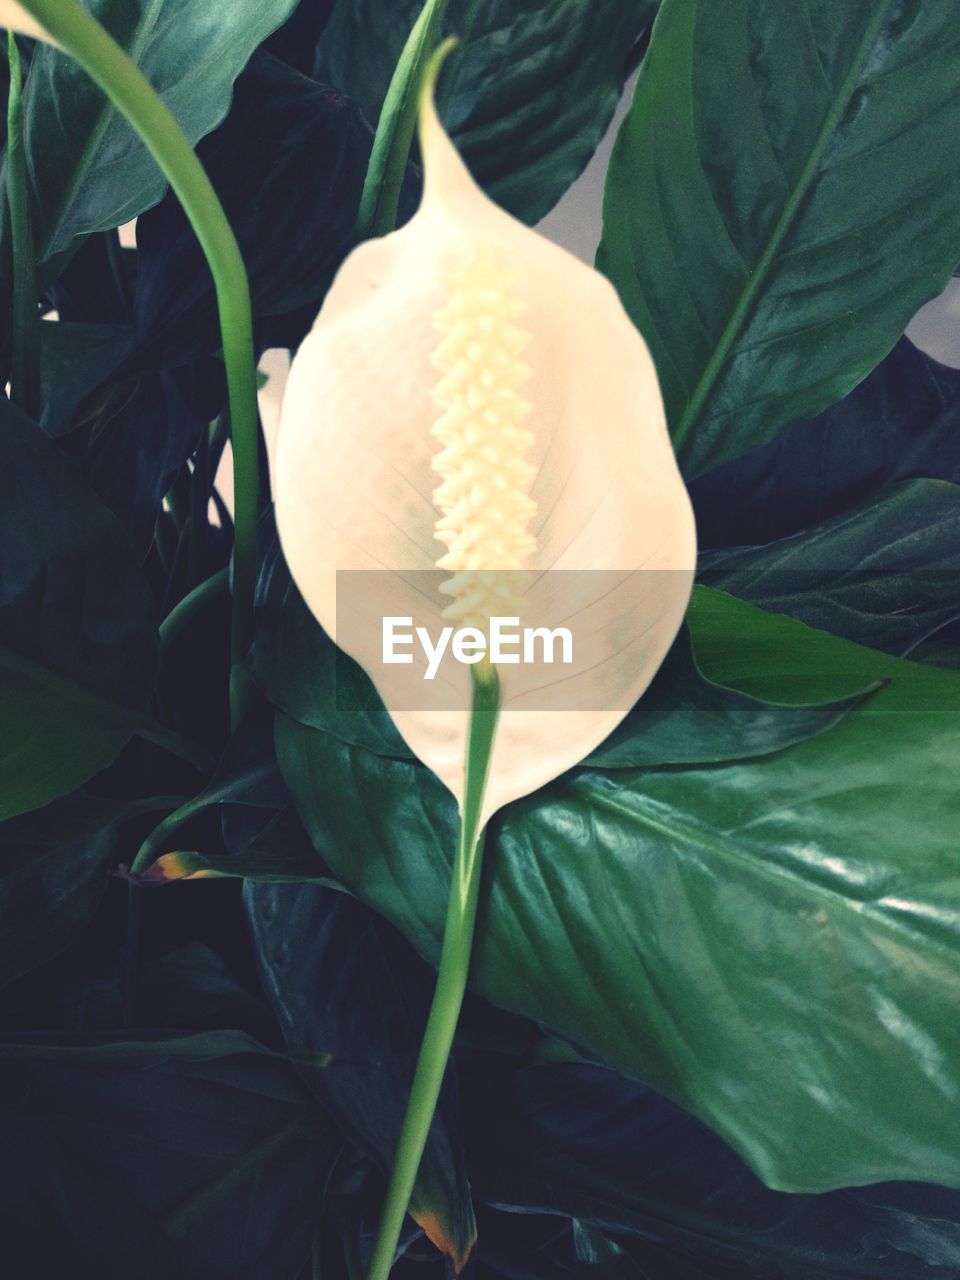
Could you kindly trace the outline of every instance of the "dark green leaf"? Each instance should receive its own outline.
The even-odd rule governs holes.
[[[4,729],[0,763],[0,819],[38,807],[80,786],[115,757],[132,732],[148,722],[147,705],[155,678],[158,642],[151,599],[130,545],[113,515],[98,502],[73,464],[5,400],[0,401],[0,720]]]
[[[125,1270],[113,1266],[103,1236],[110,1218],[133,1221],[176,1262],[187,1280],[297,1280],[309,1254],[325,1181],[339,1144],[287,1063],[239,1032],[214,1032],[175,1039],[56,1043],[49,1040],[0,1044],[5,1132],[15,1123],[15,1141],[5,1143],[0,1158],[0,1180],[7,1191],[5,1221],[18,1245],[43,1257],[46,1231],[63,1233],[74,1250],[70,1272],[78,1274],[169,1276],[171,1270]],[[112,1245],[117,1224],[110,1221],[108,1241]],[[30,1157],[36,1143],[43,1158]],[[89,1271],[101,1259],[105,1269]]]
[[[433,988],[433,973],[385,921],[349,896],[318,885],[249,885],[244,892],[264,983],[291,1051],[296,1055],[329,1053],[333,1060],[322,1072],[309,1074],[308,1081],[348,1136],[388,1171],[396,1149]],[[408,1211],[459,1271],[472,1250],[476,1234],[460,1131],[459,1102],[455,1078],[448,1073]]]
[[[128,326],[130,321],[132,293],[136,278],[136,249],[121,247],[117,228],[103,233],[90,235],[82,241],[47,292],[50,301],[60,320],[70,323]]]
[[[202,942],[196,941],[152,954],[152,949],[142,952],[139,959],[136,1004],[140,1024],[176,1032],[217,1030],[241,1030],[261,1040],[275,1037],[274,1021],[258,987],[255,993],[240,982],[235,971],[216,950]],[[73,1032],[109,1034],[123,1023],[123,972],[114,967],[108,972],[88,976],[67,985],[63,996],[65,1030]]]
[[[699,667],[713,680],[756,697],[796,705],[849,697],[869,683],[894,681],[907,683],[917,697],[919,710],[936,708],[937,673],[927,679],[922,666],[835,637],[783,614],[769,613],[726,593],[698,584],[693,590],[686,617]]]
[[[810,650],[814,685],[841,686],[882,675],[891,682],[825,734],[758,761],[697,768],[574,772],[508,809],[496,826],[473,981],[495,1004],[536,1018],[679,1101],[723,1135],[770,1186],[805,1192],[892,1178],[931,1179],[960,1186],[960,1031],[949,1016],[960,958],[960,892],[953,834],[960,822],[960,677],[867,650],[701,588],[691,616],[696,651],[707,673],[769,694],[798,686],[797,654]],[[401,928],[426,958],[437,958],[457,824],[454,805],[435,777],[419,765],[375,755],[279,716],[276,737],[281,766],[311,836],[338,877]]]
[[[701,672],[692,653],[686,629],[679,636],[651,686],[610,737],[584,760],[584,764],[605,769],[646,767],[685,763],[707,763],[770,754],[827,730],[859,701],[856,696],[818,705],[781,706],[744,696],[710,681]]]
[[[788,1195],[765,1188],[727,1145],[700,1124],[648,1088],[602,1068],[570,1064],[509,1068],[484,1061],[474,1073],[465,1073],[469,1144],[478,1194],[497,1203],[531,1211],[569,1214],[613,1232],[633,1234],[662,1242],[669,1251],[692,1258],[693,1275],[713,1276],[716,1265],[745,1280],[832,1280],[847,1277],[868,1280],[948,1280],[960,1265],[960,1195],[937,1188],[882,1187],[874,1204],[869,1190],[854,1189],[818,1195]]]
[[[3,1068],[4,1103],[0,1105],[4,1128],[4,1143],[0,1161],[0,1222],[7,1259],[16,1259],[18,1280],[48,1280],[51,1276],[86,1274],[113,1280],[188,1280],[160,1226],[151,1219],[148,1209],[133,1198],[122,1180],[76,1152],[63,1136],[55,1120],[29,1104],[30,1080]]]
[[[317,308],[352,241],[355,217],[370,147],[369,133],[353,105],[276,59],[259,53],[236,83],[233,107],[223,125],[197,148],[239,241],[249,276],[255,316],[281,315],[309,303]],[[198,353],[209,354],[220,345],[213,285],[192,230],[172,193],[137,223],[140,265],[134,315],[139,339],[134,364],[181,364]]]
[[[185,393],[179,373],[148,374],[110,389],[111,395],[99,417],[96,431],[78,462],[94,490],[125,527],[142,559],[152,544],[161,502],[187,458],[195,451],[201,432],[206,430],[209,418],[202,416]]]
[[[804,532],[761,547],[714,552],[704,558],[699,581],[750,601],[766,610],[785,613],[856,642],[901,655],[960,616],[960,597],[956,590],[960,568],[960,486],[937,480],[912,480],[897,485],[890,492]]]
[[[76,413],[85,396],[96,389],[116,367],[132,340],[132,334],[128,327],[115,325],[99,325],[64,322],[49,322],[41,324],[41,397],[43,408],[40,424],[48,435],[55,437],[63,435],[73,426]]]
[[[310,880],[337,885],[330,877],[328,869],[316,852],[296,813],[293,803],[289,802],[264,822],[261,814],[237,809],[225,810],[221,818],[226,852],[222,857],[209,852],[180,854],[178,859],[191,875],[213,875],[239,877],[255,881],[281,882]]]
[[[762,444],[783,424],[820,411],[852,389],[891,349],[919,306],[942,290],[960,258],[960,234],[954,190],[960,174],[960,101],[955,92],[958,48],[955,6],[948,0],[910,3],[876,0],[850,5],[803,0],[783,5],[761,0],[667,0],[660,11],[632,105],[617,141],[608,177],[599,265],[616,285],[627,309],[652,348],[681,462],[691,477]]]
[[[115,857],[118,824],[143,809],[134,803],[113,801],[76,794],[35,813],[25,814],[0,825],[0,985],[7,984],[58,954],[70,945],[92,918],[103,895]]]
[[[300,0],[292,15],[282,27],[271,35],[264,45],[265,51],[281,59],[305,74],[311,74],[317,44],[335,6],[337,0]]]
[[[243,806],[275,813],[289,802],[288,793],[277,766],[270,743],[269,732],[264,729],[261,716],[252,714],[230,739],[210,779],[200,791],[171,813],[152,831],[138,853],[138,866],[149,878],[176,879],[191,873],[180,861],[183,836],[182,830],[189,822],[210,809],[226,806]],[[151,876],[149,868],[157,858],[167,859]]]
[[[695,479],[689,487],[697,518],[698,541],[701,548],[765,543],[789,536],[862,503],[900,479],[927,476],[960,483],[960,371],[939,364],[903,339],[877,368],[846,397],[816,417],[789,425],[770,443]]]
[[[522,3],[518,0],[452,0],[444,29],[463,38],[463,47],[440,90],[444,122],[478,181],[497,202],[530,224],[545,215],[584,168],[611,119],[626,79],[631,48],[653,18],[659,0],[567,0],[559,5],[548,0]],[[338,5],[319,45],[315,76],[343,91],[359,103],[372,127],[376,125],[395,64],[422,6],[420,0],[346,0]]]
[[[37,255],[41,264],[71,245],[75,237],[119,226],[158,202],[167,185],[156,163],[121,116],[73,59],[47,45],[37,46],[25,89],[26,136]],[[295,0],[251,0],[219,7],[214,23],[206,0],[89,0],[88,6],[158,90],[192,144],[216,127],[227,112],[234,81],[259,43],[289,15]]]

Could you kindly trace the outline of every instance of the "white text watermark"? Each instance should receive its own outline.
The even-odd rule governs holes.
[[[418,643],[427,662],[423,679],[434,680],[448,651],[457,663],[472,665],[487,659],[493,665],[512,665],[559,662],[568,665],[573,663],[573,634],[567,627],[521,627],[519,617],[491,617],[488,631],[472,626],[458,627],[446,626],[439,631],[435,643],[426,627],[414,626],[412,616],[385,616],[382,623],[382,662],[387,665],[409,665],[414,662],[413,649]],[[554,656],[559,645],[559,659]]]

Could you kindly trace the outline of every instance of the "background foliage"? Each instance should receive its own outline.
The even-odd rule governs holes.
[[[960,52],[952,0],[797,1],[452,0],[446,26],[464,37],[440,105],[454,137],[485,189],[528,223],[547,212],[586,164],[636,63],[640,78],[609,169],[599,261],[653,350],[704,553],[687,624],[647,697],[585,764],[496,820],[473,981],[396,1276],[437,1275],[476,1240],[480,1274],[533,1280],[572,1275],[677,1280],[813,1277],[944,1280],[960,1272],[960,880],[956,873],[960,749],[959,376],[910,346],[903,329],[960,264]],[[29,188],[42,282],[42,402],[36,422],[0,397],[0,1107],[0,1222],[16,1274],[270,1280],[362,1273],[432,986],[456,820],[447,793],[407,752],[363,674],[335,652],[301,603],[280,557],[263,482],[254,711],[231,737],[227,714],[229,514],[211,490],[226,436],[226,396],[211,281],[182,214],[138,141],[63,55],[23,40]],[[250,273],[259,348],[297,347],[350,245],[376,116],[418,3],[359,0],[93,0],[90,6],[143,67],[198,148],[234,227]],[[0,222],[0,354],[9,359],[10,228]],[[175,606],[211,577],[216,587],[185,621]],[[115,227],[138,214],[137,251],[120,248]],[[133,883],[125,873],[145,840],[153,865]],[[413,209],[419,176],[412,163],[401,205]]]

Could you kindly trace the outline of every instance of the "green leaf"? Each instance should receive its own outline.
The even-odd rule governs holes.
[[[926,476],[960,483],[960,371],[935,362],[904,338],[872,373],[846,397],[814,418],[792,423],[767,444],[698,478],[688,487],[697,519],[698,544],[701,549],[765,543],[792,535],[862,503],[901,480]]]
[[[714,681],[758,698],[798,705],[844,698],[877,681],[896,683],[896,691],[884,693],[883,706],[892,700],[899,710],[905,684],[918,710],[936,710],[939,672],[926,673],[920,665],[841,639],[783,614],[769,613],[722,591],[696,584],[686,616],[696,657],[701,669]]]
[[[346,894],[318,885],[249,885],[245,889],[245,900],[263,981],[291,1052],[297,1055],[330,1053],[332,1060],[323,1071],[309,1073],[306,1079],[341,1128],[386,1172],[390,1169],[397,1145],[434,984],[434,975],[386,922]],[[476,1233],[462,1141],[458,1089],[453,1071],[448,1070],[408,1212],[459,1270],[472,1251]]]
[[[648,1088],[609,1070],[584,1064],[513,1065],[486,1056],[479,1067],[462,1069],[472,1173],[479,1197],[521,1211],[570,1215],[618,1235],[630,1254],[641,1257],[642,1241],[655,1239],[676,1255],[693,1259],[693,1274],[785,1280],[885,1280],[949,1280],[960,1261],[960,1195],[940,1188],[886,1186],[875,1204],[868,1189],[855,1188],[817,1196],[786,1194],[765,1188],[728,1147],[702,1125]]]
[[[5,729],[0,747],[0,820],[33,809],[75,789],[112,761],[134,730],[152,724],[147,708],[156,673],[158,642],[153,603],[130,545],[113,515],[96,500],[70,459],[61,455],[33,424],[2,400],[0,404],[0,721]]]
[[[339,888],[315,849],[298,818],[292,803],[265,818],[251,811],[227,810],[220,816],[225,850],[221,851],[204,846],[203,850],[182,850],[161,855],[147,873],[148,879],[167,882],[188,878],[232,878],[271,883],[314,881]]]
[[[102,383],[116,367],[132,340],[133,335],[129,327],[120,325],[83,324],[59,321],[41,323],[41,398],[43,409],[40,424],[46,433],[53,437],[62,436],[74,426],[76,414],[85,397]]]
[[[42,264],[71,247],[76,237],[119,226],[159,201],[167,185],[156,163],[128,124],[74,61],[49,45],[37,45],[25,91],[26,135],[37,257]],[[155,86],[192,144],[208,133],[226,116],[233,83],[256,47],[281,24],[294,7],[294,0],[271,0],[219,6],[213,22],[208,0],[89,0],[87,5]]]
[[[821,687],[885,675],[891,682],[825,734],[760,760],[709,766],[620,771],[576,770],[509,809],[491,832],[491,877],[479,924],[473,983],[489,1000],[548,1025],[622,1070],[642,1077],[720,1132],[770,1187],[807,1192],[895,1178],[960,1182],[960,1029],[950,1016],[960,955],[960,892],[954,834],[960,823],[960,676],[880,654],[699,588],[692,613],[694,644],[706,673],[778,694],[798,683],[796,659],[806,645]],[[278,758],[305,824],[333,870],[353,892],[391,919],[431,962],[438,956],[456,829],[455,806],[434,776],[418,765],[369,753],[280,715],[277,724]]]
[[[803,0],[777,6],[762,0],[665,0],[638,80],[634,102],[618,136],[608,176],[598,264],[616,285],[626,308],[652,348],[680,461],[690,477],[762,444],[787,422],[818,412],[853,388],[890,350],[920,305],[941,292],[960,258],[960,234],[954,189],[960,176],[960,99],[956,96],[957,16],[949,0],[914,5],[874,0],[852,5]]]
[[[235,233],[248,274],[254,317],[275,316],[310,307],[310,322],[355,237],[355,216],[370,147],[368,131],[356,107],[278,60],[258,52],[236,83],[229,117],[196,149]],[[134,311],[137,345],[126,365],[133,368],[176,367],[217,350],[221,343],[213,283],[195,235],[176,197],[171,193],[138,222],[138,277]]]
[[[747,547],[715,552],[702,558],[699,580],[771,611],[787,613],[815,627],[901,655],[960,616],[960,600],[955,590],[960,572],[960,485],[929,479],[917,479],[894,486],[892,490],[802,533],[759,547]]]
[[[124,1274],[204,1280],[260,1280],[264,1275],[297,1277],[308,1257],[325,1183],[341,1144],[286,1062],[240,1032],[212,1032],[173,1039],[0,1043],[5,1141],[0,1161],[5,1241],[13,1256],[37,1259],[49,1269],[30,1274],[61,1274],[60,1263],[69,1262],[65,1273],[118,1274],[113,1265],[114,1236],[146,1240],[162,1251],[168,1265],[150,1269],[145,1262]]]
[[[152,945],[141,952],[137,969],[136,1014],[139,1025],[170,1030],[171,1034],[218,1029],[240,1030],[266,1043],[275,1038],[275,1024],[255,977],[251,977],[249,988],[240,981],[233,967],[213,948],[198,940],[155,953]],[[113,1033],[124,1021],[124,978],[123,965],[106,972],[99,971],[68,982],[62,996],[64,1030],[85,1035]]]
[[[251,715],[227,744],[208,783],[198,793],[172,811],[146,838],[137,856],[138,873],[151,883],[165,883],[187,878],[231,877],[274,882],[329,881],[329,873],[298,819],[273,754],[272,732],[263,725],[263,716]],[[211,808],[219,811],[223,848],[217,848],[207,835],[200,849],[193,848],[188,824]]]
[[[75,794],[34,813],[21,815],[0,825],[0,986],[5,985],[59,954],[70,945],[92,919],[101,900],[117,851],[117,831],[121,823],[136,814],[164,807],[164,801],[125,802]]]
[[[821,733],[833,725],[859,701],[857,694],[822,704],[783,706],[739,694],[707,679],[696,664],[686,630],[681,633],[649,689],[610,737],[584,760],[584,764],[606,769],[646,767],[686,763],[707,763],[769,754]],[[865,680],[864,689],[873,683]]]
[[[530,224],[547,212],[582,171],[610,121],[626,80],[631,49],[651,21],[659,0],[567,0],[562,4],[508,0],[451,0],[443,31],[463,37],[462,54],[454,54],[446,83],[441,88],[441,111],[445,124],[476,179],[497,202]],[[397,59],[422,8],[421,0],[346,0],[338,4],[319,44],[314,76],[340,89],[358,102],[371,125],[376,125]]]

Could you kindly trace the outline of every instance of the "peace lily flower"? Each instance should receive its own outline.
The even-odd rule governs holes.
[[[422,101],[420,131],[425,186],[419,210],[403,229],[361,245],[345,261],[291,369],[284,397],[275,462],[276,516],[285,557],[305,601],[325,630],[369,672],[406,743],[462,803],[470,698],[470,672],[462,666],[431,682],[424,681],[426,656],[414,652],[408,665],[384,665],[378,614],[408,618],[434,635],[451,622],[483,625],[490,616],[518,616],[531,627],[575,613],[580,652],[572,667],[500,668],[501,703],[481,822],[502,806],[538,788],[579,761],[607,736],[647,687],[675,637],[688,601],[696,557],[692,511],[670,445],[655,371],[646,347],[606,279],[498,208],[475,184],[437,118],[429,88]],[[348,585],[369,576],[372,596]]]

